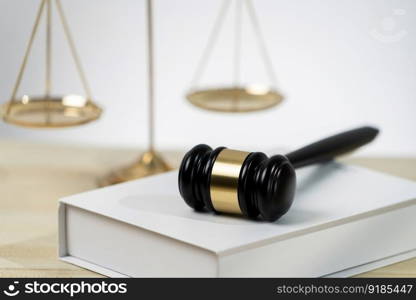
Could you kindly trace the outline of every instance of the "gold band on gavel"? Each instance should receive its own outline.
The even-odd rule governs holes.
[[[218,155],[214,163],[211,175],[210,192],[212,204],[216,211],[237,214],[242,214],[238,200],[238,183],[240,171],[243,163],[250,152],[246,152],[228,149],[224,149]]]

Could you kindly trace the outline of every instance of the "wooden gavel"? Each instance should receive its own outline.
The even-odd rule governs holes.
[[[377,135],[379,130],[372,127],[361,127],[356,129],[348,131],[326,138],[284,155],[276,155],[269,157],[261,152],[247,152],[229,149],[222,147],[214,149],[204,144],[199,144],[186,153],[180,166],[178,182],[181,196],[189,206],[198,211],[209,211],[220,213],[240,214],[253,219],[261,219],[272,222],[278,219],[288,211],[294,200],[296,184],[296,176],[295,169],[313,164],[331,160],[337,156],[354,150],[372,141]]]

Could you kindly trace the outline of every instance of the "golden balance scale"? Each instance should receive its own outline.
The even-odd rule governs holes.
[[[60,128],[81,125],[98,119],[103,111],[92,100],[90,91],[60,0],[55,0],[56,7],[78,72],[85,92],[85,96],[77,95],[55,96],[51,94],[52,83],[51,78],[51,30],[52,0],[41,0],[37,15],[10,100],[2,106],[1,115],[4,121],[19,126],[34,128]],[[236,0],[234,58],[234,85],[230,87],[225,87],[213,89],[199,89],[195,87],[203,72],[225,17],[232,1],[224,0],[221,8],[193,79],[192,88],[186,97],[193,105],[209,110],[225,112],[246,112],[267,109],[279,104],[283,99],[282,95],[273,88],[262,86],[249,86],[243,87],[239,85],[241,57],[240,58],[242,11],[244,3],[247,10],[259,44],[261,53],[269,76],[275,86],[275,77],[270,58],[267,52],[258,21],[254,8],[250,0]],[[130,165],[115,171],[99,180],[99,185],[103,186],[127,181],[172,170],[171,168],[155,150],[154,141],[155,124],[154,119],[154,70],[153,23],[152,0],[146,0],[147,5],[148,91],[149,137],[148,150],[141,155],[137,161]],[[45,92],[43,96],[24,96],[16,98],[41,18],[46,9],[46,61]]]

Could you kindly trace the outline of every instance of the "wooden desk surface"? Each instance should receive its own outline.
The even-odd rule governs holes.
[[[55,145],[35,144],[12,141],[0,141],[0,277],[102,277],[99,274],[59,261],[57,257],[57,198],[96,188],[97,184],[97,179],[116,167],[127,163],[137,158],[139,151],[134,149],[117,149],[68,147]],[[350,158],[343,161],[410,179],[416,180],[416,158]],[[378,269],[359,275],[363,277],[416,277],[416,258]],[[177,165],[180,156],[178,152],[169,152],[164,155],[173,165]]]

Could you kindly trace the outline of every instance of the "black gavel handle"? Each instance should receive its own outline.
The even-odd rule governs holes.
[[[321,140],[289,153],[286,156],[295,168],[299,168],[313,164],[331,160],[337,156],[347,153],[372,141],[376,137],[379,132],[377,128],[366,126],[341,133]]]

